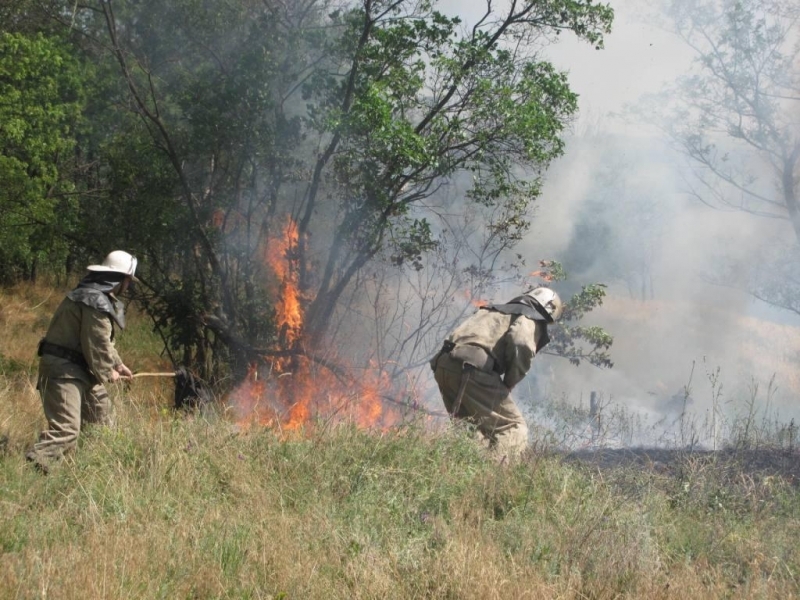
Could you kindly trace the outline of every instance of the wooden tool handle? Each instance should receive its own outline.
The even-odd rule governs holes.
[[[144,377],[175,377],[176,373],[174,372],[142,372],[133,374],[133,378]]]

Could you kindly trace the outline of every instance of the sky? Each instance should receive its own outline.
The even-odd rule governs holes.
[[[568,72],[571,86],[581,97],[581,112],[585,118],[598,117],[617,111],[622,104],[635,101],[644,94],[659,91],[664,84],[684,72],[692,56],[669,32],[652,24],[654,17],[646,7],[647,0],[607,0],[615,12],[613,32],[605,38],[603,50],[595,50],[591,44],[578,40],[574,36],[564,35],[559,43],[547,49],[546,55],[555,65]],[[467,25],[479,18],[485,8],[485,0],[440,0],[436,6],[448,15],[459,15]]]
[[[735,289],[707,283],[708,275],[716,270],[719,258],[745,261],[768,239],[787,236],[785,224],[709,209],[686,195],[686,164],[651,125],[620,117],[625,107],[663,89],[691,67],[692,56],[687,47],[655,22],[644,1],[611,0],[616,21],[602,51],[568,37],[545,50],[545,56],[569,75],[570,87],[579,94],[580,114],[568,136],[565,155],[550,167],[531,231],[520,247],[531,263],[544,258],[562,259],[573,241],[580,213],[586,214],[592,200],[610,206],[620,223],[629,223],[618,234],[629,239],[632,214],[649,206],[656,224],[642,230],[629,248],[650,247],[653,282],[652,299],[633,299],[621,282],[609,282],[607,304],[590,318],[614,334],[614,369],[602,370],[586,365],[577,368],[552,357],[538,357],[525,390],[521,390],[522,402],[534,406],[544,397],[562,396],[574,403],[586,403],[593,390],[656,421],[676,408],[672,399],[690,388],[692,405],[699,418],[721,403],[730,414],[738,413],[754,394],[763,410],[777,410],[782,418],[800,416],[796,395],[800,392],[796,366],[800,358],[800,317],[774,309]],[[481,0],[441,0],[437,6],[446,13],[459,14],[468,25],[486,4]],[[603,174],[615,169],[622,171],[621,195],[603,187]],[[766,390],[772,377],[779,390],[767,398]],[[592,269],[582,274],[588,284]]]

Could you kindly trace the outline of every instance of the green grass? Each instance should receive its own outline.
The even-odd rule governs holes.
[[[0,431],[11,438],[0,462],[0,598],[294,598],[298,599],[675,598],[787,598],[800,596],[800,501],[797,488],[778,476],[756,476],[732,463],[686,455],[667,472],[635,465],[603,470],[568,461],[543,449],[510,466],[500,467],[460,430],[433,431],[423,421],[390,431],[364,431],[348,425],[314,427],[312,433],[284,436],[263,427],[237,428],[222,411],[199,416],[178,416],[165,409],[170,403],[169,388],[112,387],[119,413],[116,429],[87,428],[75,453],[45,477],[25,463],[23,455],[42,423],[41,409],[26,368],[0,375]]]
[[[0,598],[43,597],[45,589],[62,598],[372,598],[445,598],[790,597],[798,595],[798,490],[778,480],[736,482],[718,477],[712,467],[695,465],[692,474],[663,476],[629,468],[601,474],[552,456],[530,456],[519,464],[501,469],[465,436],[456,432],[432,434],[420,424],[389,432],[369,432],[350,427],[318,428],[313,435],[282,439],[269,429],[236,430],[223,417],[148,417],[136,396],[122,396],[118,428],[87,430],[75,455],[48,476],[39,475],[14,452],[0,461]]]

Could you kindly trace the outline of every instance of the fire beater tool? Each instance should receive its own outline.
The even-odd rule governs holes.
[[[174,409],[185,409],[198,408],[211,403],[213,400],[213,395],[208,385],[199,378],[192,374],[184,367],[179,367],[176,371],[168,372],[143,372],[133,374],[133,378],[148,377],[175,377]]]

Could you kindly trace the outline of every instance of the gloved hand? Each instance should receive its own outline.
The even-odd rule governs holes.
[[[121,379],[126,380],[131,380],[133,376],[132,371],[128,367],[121,363],[122,364],[117,365],[112,372],[110,379],[112,383],[116,382]]]

